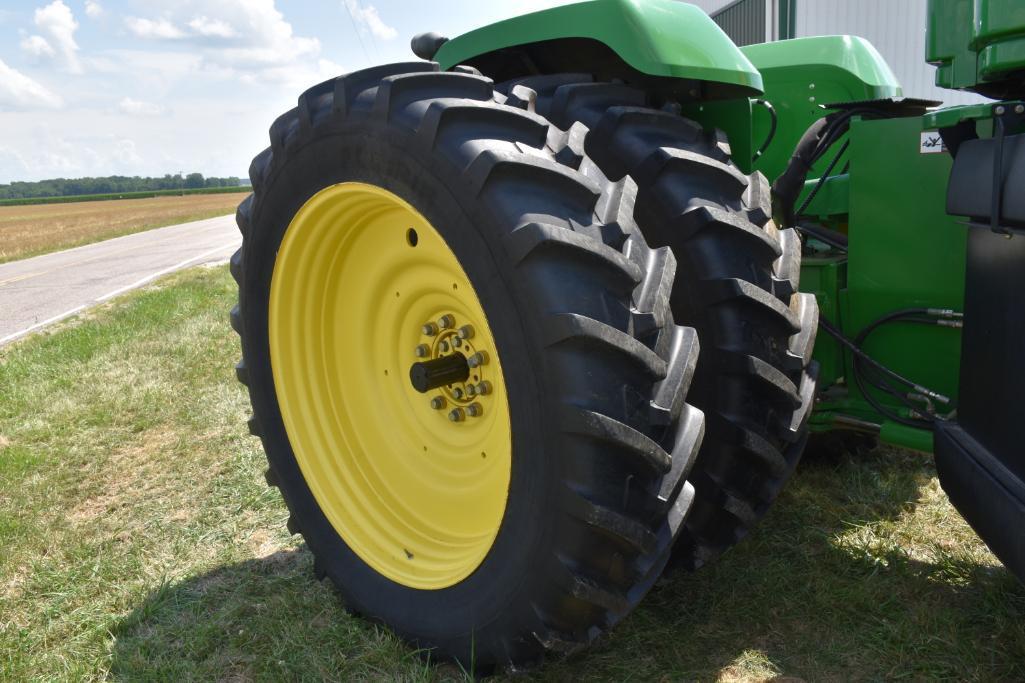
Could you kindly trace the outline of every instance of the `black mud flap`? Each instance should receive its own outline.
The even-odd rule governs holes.
[[[953,504],[1006,567],[1025,583],[1025,483],[1001,463],[1000,459],[984,447],[956,423],[942,423],[936,427],[935,442],[936,464],[941,484]]]
[[[998,557],[1019,579],[1025,582],[1025,234],[999,217],[996,229],[980,203],[980,215],[968,224],[966,282],[957,422],[939,423],[936,429],[935,456],[941,484],[954,505]],[[1025,143],[1005,149],[1007,164],[1022,169],[1021,182],[1025,182]],[[992,155],[975,165],[977,175],[992,178]],[[1004,186],[1004,195],[1018,201],[1024,196],[1021,186]],[[959,153],[955,162],[965,167],[973,158]],[[959,190],[957,173],[951,177],[951,194]]]

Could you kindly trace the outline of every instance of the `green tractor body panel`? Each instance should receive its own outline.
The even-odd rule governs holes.
[[[807,258],[802,269],[802,289],[817,293],[823,315],[851,337],[881,316],[895,310],[913,307],[962,310],[964,300],[966,232],[960,218],[946,214],[943,200],[951,167],[951,155],[922,146],[923,117],[854,121],[850,133],[850,173],[834,177],[828,185],[848,186],[846,201],[821,191],[810,213],[821,219],[834,210],[845,212],[834,216],[848,231],[849,247],[846,259]],[[948,397],[957,397],[961,334],[957,328],[931,325],[895,324],[881,327],[865,343],[864,350],[877,361]],[[880,423],[878,413],[862,396],[853,382],[844,381],[846,392],[831,392],[829,388],[854,375],[853,358],[834,339],[820,334],[815,354],[823,369],[820,376],[823,398],[813,418],[815,427],[830,428],[838,414]],[[883,420],[882,440],[918,450],[932,451],[932,432]],[[906,410],[889,395],[870,389],[874,398],[900,415]]]
[[[722,84],[728,86],[721,92],[755,95],[763,89],[761,76],[744,55],[706,13],[695,6],[673,0],[591,0],[515,17],[477,29],[446,42],[434,56],[444,70],[460,64],[473,64],[476,58],[508,48],[571,39],[587,39],[607,46],[632,69],[647,76]]]
[[[939,87],[977,91],[988,96],[1004,98],[1022,94],[1023,84],[1022,74],[1025,70],[1025,3],[1002,0],[929,0],[926,60],[937,66],[936,83]]]

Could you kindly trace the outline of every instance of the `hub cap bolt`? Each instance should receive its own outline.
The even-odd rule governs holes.
[[[482,406],[478,403],[474,403],[467,407],[466,411],[470,416],[474,417],[478,417],[483,414],[483,410]]]
[[[438,326],[433,322],[427,322],[422,327],[422,333],[427,336],[435,336],[438,331]]]
[[[471,368],[476,368],[486,363],[486,355],[482,352],[478,352],[470,356],[467,360],[468,366]]]
[[[421,358],[426,357],[429,352],[429,347],[425,344],[419,344],[415,349],[415,356]]]
[[[458,387],[457,387],[452,390],[453,395],[457,400],[461,400],[463,397],[464,393],[462,389]]]
[[[449,412],[448,416],[451,421],[456,422],[460,422],[465,418],[465,414],[463,409],[458,407]]]
[[[455,323],[453,315],[447,314],[438,319],[437,325],[442,329],[448,329],[454,326]]]
[[[431,398],[430,404],[431,408],[436,410],[440,410],[444,408],[446,404],[445,398],[438,396]]]
[[[472,326],[468,325],[463,325],[465,326],[460,327],[457,334],[460,339],[471,339],[474,335],[474,330]]]
[[[476,385],[476,393],[480,395],[488,395],[491,391],[491,383],[487,381],[482,381]]]
[[[449,344],[447,341],[444,341],[440,342],[439,347],[440,352],[445,353],[449,352]]]

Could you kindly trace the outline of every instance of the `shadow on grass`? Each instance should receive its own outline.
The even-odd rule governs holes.
[[[844,453],[810,454],[772,512],[748,539],[713,565],[693,574],[674,574],[646,598],[637,612],[600,647],[549,672],[553,679],[569,675],[574,666],[603,667],[609,678],[768,680],[781,675],[817,680],[877,680],[894,678],[976,680],[1025,680],[1025,589],[1002,567],[993,565],[957,543],[937,547],[934,542],[965,532],[955,514],[931,494],[934,472],[929,458],[885,448],[853,456]]]
[[[971,680],[1025,680],[1025,590],[1003,569],[955,548],[932,555],[920,551],[930,541],[901,519],[915,510],[933,473],[925,457],[878,451],[861,456],[814,457],[804,464],[776,508],[750,538],[716,564],[693,574],[675,574],[649,595],[636,612],[595,647],[567,659],[551,662],[533,675],[544,680],[769,680],[779,675],[816,680],[862,680],[899,677]],[[384,630],[346,614],[333,591],[312,579],[311,559],[303,549],[234,564],[157,590],[115,629],[113,674],[124,679],[272,679],[289,678],[440,680],[455,677],[449,668],[433,668]]]
[[[425,680],[430,669],[415,652],[406,647],[385,630],[346,614],[337,595],[326,585],[313,579],[311,554],[303,547],[225,566],[178,582],[164,583],[111,631],[115,639],[110,673],[119,680],[275,680],[376,678],[380,679]]]

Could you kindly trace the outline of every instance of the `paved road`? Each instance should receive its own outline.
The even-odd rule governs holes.
[[[129,290],[144,285],[160,276],[185,267],[226,260],[242,241],[232,215],[146,231],[84,246],[0,265],[0,346]]]

